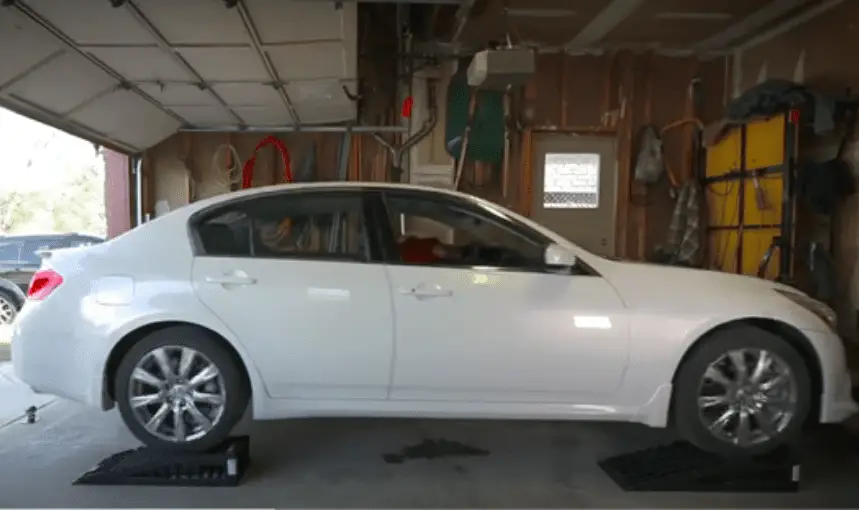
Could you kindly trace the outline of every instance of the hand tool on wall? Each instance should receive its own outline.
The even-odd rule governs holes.
[[[505,136],[503,161],[502,166],[502,182],[501,186],[502,190],[502,200],[506,202],[508,193],[509,177],[509,169],[511,145],[512,117],[511,119],[511,92],[509,87],[505,94],[504,99]]]
[[[459,157],[457,157],[454,184],[454,190],[458,190],[460,185],[469,142],[470,135],[472,130],[473,123],[477,102],[477,90],[472,90],[469,105],[468,118],[463,135]]]
[[[435,87],[428,83],[427,86],[427,94],[429,106],[429,119],[424,124],[418,132],[411,136],[399,146],[394,146],[378,133],[374,133],[373,136],[377,142],[381,144],[389,153],[391,157],[391,171],[388,177],[394,182],[399,182],[404,171],[402,167],[402,159],[404,154],[420,142],[434,130],[437,119],[437,110],[435,102]]]

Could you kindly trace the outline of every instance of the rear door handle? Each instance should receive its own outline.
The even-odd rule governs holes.
[[[405,288],[398,291],[401,295],[414,297],[418,299],[424,299],[442,297],[450,297],[454,294],[451,290],[445,289],[438,285],[434,285],[430,286],[426,285],[420,285],[413,288]]]
[[[257,279],[246,276],[234,275],[224,275],[215,277],[210,276],[205,278],[206,283],[225,285],[235,285],[239,286],[244,285],[253,285],[257,283]]]

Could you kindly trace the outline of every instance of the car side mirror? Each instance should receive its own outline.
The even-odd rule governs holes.
[[[544,262],[547,266],[554,267],[572,267],[576,265],[577,261],[576,255],[570,250],[556,243],[552,243],[545,249],[544,256]]]

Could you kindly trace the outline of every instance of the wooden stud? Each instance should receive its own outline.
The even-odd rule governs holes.
[[[561,70],[560,88],[561,90],[561,125],[563,129],[567,129],[568,125],[568,111],[569,77],[569,61],[567,53],[563,53],[560,60],[562,69]]]
[[[619,97],[621,113],[617,156],[618,160],[618,167],[616,223],[616,251],[619,256],[624,257],[628,256],[628,237],[630,218],[630,211],[632,160],[632,144],[633,114],[635,75],[632,58],[623,58],[623,78],[621,82],[621,93]]]
[[[532,133],[530,128],[525,128],[522,133],[521,154],[521,159],[522,179],[520,188],[519,205],[520,213],[525,216],[530,217],[532,213],[533,193],[533,172]]]

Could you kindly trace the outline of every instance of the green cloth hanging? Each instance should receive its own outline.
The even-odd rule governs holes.
[[[503,162],[505,134],[504,115],[504,93],[495,91],[479,91],[466,155],[467,159],[498,165]],[[467,76],[463,70],[452,75],[448,89],[448,98],[445,136],[446,150],[454,159],[459,158],[462,145],[462,138],[467,124],[471,89],[467,83]]]

